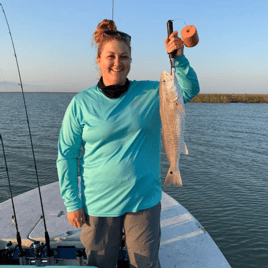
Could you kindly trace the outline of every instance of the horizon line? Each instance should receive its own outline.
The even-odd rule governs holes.
[[[211,94],[222,95],[240,95],[268,95],[268,92],[267,94],[263,93],[213,93],[209,92],[211,93],[198,93],[198,95],[206,94],[207,95]],[[24,91],[24,93],[56,93],[73,94],[77,94],[81,92],[81,91],[76,92],[75,90],[74,92],[68,91]],[[23,93],[20,91],[0,91],[0,93]]]

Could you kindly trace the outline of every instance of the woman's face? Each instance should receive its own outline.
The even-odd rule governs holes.
[[[103,78],[103,82],[105,86],[116,85],[124,85],[126,81],[126,78],[130,70],[131,58],[129,47],[122,41],[112,40],[104,44],[100,57],[97,57],[97,61],[102,73]]]

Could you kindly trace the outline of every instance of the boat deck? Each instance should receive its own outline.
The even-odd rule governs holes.
[[[162,207],[161,216],[161,240],[159,256],[162,268],[180,267],[181,268],[204,268],[231,267],[215,243],[199,222],[190,214],[188,210],[163,191],[161,203]],[[66,217],[66,210],[62,199],[60,195],[58,181],[41,187],[44,208],[47,227],[51,242],[51,247],[56,248],[59,246],[74,246],[77,248],[84,248],[80,241],[80,228],[75,228],[70,225]],[[41,208],[39,200],[38,190],[34,189],[15,197],[14,201],[19,229],[22,240],[23,247],[29,247],[33,242],[29,239],[38,240],[44,242],[44,230],[43,221],[41,218]],[[11,202],[12,201],[8,200],[0,204],[0,249],[3,249],[8,241],[16,242],[16,233],[15,224],[12,220],[13,212]]]

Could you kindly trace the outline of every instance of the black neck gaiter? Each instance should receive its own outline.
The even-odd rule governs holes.
[[[117,98],[119,97],[127,91],[130,84],[129,80],[127,79],[126,78],[126,83],[123,85],[117,85],[105,86],[103,82],[103,78],[101,77],[97,85],[107,97],[112,98]]]

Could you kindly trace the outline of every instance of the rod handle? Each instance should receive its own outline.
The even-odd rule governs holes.
[[[172,20],[168,20],[167,25],[168,38],[172,33],[173,31],[173,24]],[[170,59],[175,57],[175,56],[177,52],[177,50],[176,50],[171,53],[169,53],[169,55]]]

